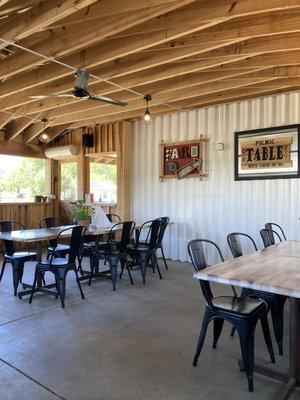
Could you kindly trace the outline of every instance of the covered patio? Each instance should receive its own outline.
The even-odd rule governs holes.
[[[300,0],[294,0],[72,0],[0,0],[0,371],[0,398],[4,400],[21,399],[106,400],[141,399],[192,400],[247,399],[274,400],[300,399],[300,230],[299,180],[300,176]]]

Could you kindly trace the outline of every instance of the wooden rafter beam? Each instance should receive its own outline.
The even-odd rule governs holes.
[[[10,141],[14,139],[21,133],[31,124],[35,122],[36,118],[23,117],[13,122],[6,131],[5,135],[5,139],[6,141]]]
[[[80,28],[71,26],[54,32],[50,31],[47,37],[33,47],[32,50],[53,57],[62,57],[99,42],[111,36],[163,14],[179,8],[196,0],[170,0],[170,2],[161,6],[158,5],[145,9],[135,11],[137,12],[127,13],[125,9],[122,14],[115,15],[107,18],[103,18],[103,22],[91,27],[89,24],[81,24]],[[29,53],[24,53],[17,56],[12,56],[5,64],[1,63],[0,70],[0,76],[10,76],[21,71],[46,62],[47,61]],[[110,3],[110,0],[102,0],[105,2]]]
[[[235,69],[234,65],[232,68],[224,72],[221,66],[218,69],[196,72],[171,78],[166,80],[148,84],[146,83],[138,87],[138,90],[143,93],[150,93],[154,96],[154,100],[168,102],[168,99],[161,95],[167,93],[174,97],[172,94],[175,90],[183,89],[216,81],[221,81],[230,78],[237,78],[241,81],[263,80],[282,77],[295,76],[300,74],[300,66],[291,65],[293,66],[271,67],[257,67],[252,70],[246,69]],[[74,103],[64,106],[56,107],[47,111],[47,118],[51,120],[68,115],[71,119],[74,113],[81,115],[86,111],[97,110],[105,112],[109,109],[116,113],[120,110],[114,106],[108,106],[104,103],[100,103],[85,101],[75,100]],[[127,109],[133,106],[132,102],[137,97],[129,93],[121,92],[114,94],[129,102]],[[27,106],[26,111],[29,114],[34,113],[34,107]],[[299,63],[300,65],[300,56]]]
[[[19,14],[14,14],[3,20],[0,24],[0,36],[7,40],[14,41],[23,39],[42,29],[64,17],[68,16],[73,13],[92,4],[98,0],[52,0],[48,2],[44,2],[30,8],[26,12]],[[0,41],[0,49],[6,47],[7,44]]]
[[[167,93],[159,95],[159,100],[162,101],[167,102],[172,105],[180,100],[187,99],[199,96],[209,95],[210,93],[228,90],[235,88],[239,88],[244,89],[244,87],[258,84],[262,84],[266,87],[274,87],[273,81],[282,81],[286,82],[286,86],[290,85],[297,86],[295,82],[300,83],[300,78],[296,77],[284,78],[280,77],[272,77],[254,78],[248,81],[236,79],[227,79],[217,82],[172,91],[172,93],[167,92]],[[129,106],[127,106],[126,110],[116,110],[116,107],[112,106],[108,106],[98,109],[87,110],[81,113],[71,114],[56,118],[51,123],[52,126],[74,122],[78,120],[91,119],[96,117],[109,119],[111,115],[120,115],[120,119],[123,114],[132,110],[139,109],[145,107],[145,103],[143,99],[139,98],[131,101]],[[159,103],[152,101],[153,106]]]
[[[232,0],[227,0],[225,6],[220,8],[222,14],[215,15],[215,10],[206,9],[207,3],[203,6],[201,2],[197,2],[199,8],[197,13],[192,8],[192,13],[185,12],[185,23],[181,25],[183,18],[176,28],[170,28],[167,21],[161,25],[164,29],[148,34],[131,35],[125,38],[118,38],[106,41],[99,45],[87,47],[89,42],[85,43],[83,53],[76,53],[62,59],[62,61],[70,65],[79,66],[84,66],[90,68],[136,52],[140,50],[150,48],[162,43],[166,43],[184,36],[206,29],[211,26],[220,24],[231,20],[232,4]],[[32,86],[45,83],[68,75],[69,71],[62,67],[57,65],[41,66],[35,71],[19,78],[15,82],[15,87],[23,90]],[[41,63],[43,61],[31,55],[21,53],[0,64],[0,76],[11,76]],[[239,9],[243,4],[243,9],[240,14],[235,12],[234,17],[242,16],[266,12],[279,9],[278,0],[270,0],[267,2],[255,2],[247,0],[238,1]],[[295,7],[295,1],[291,0],[286,0],[285,4],[281,4],[281,8],[291,7]],[[112,36],[115,27],[108,24],[106,32],[106,37]],[[72,37],[73,43],[76,39],[78,33]],[[192,29],[187,28],[186,23],[189,23]],[[213,0],[214,4],[218,4],[219,0]],[[49,49],[45,52],[50,55],[55,56],[55,54],[49,54]],[[183,2],[177,2],[180,8]],[[169,13],[169,19],[175,13]],[[52,47],[56,48],[51,38]],[[12,93],[19,89],[11,89]],[[253,28],[251,36],[255,35]],[[123,27],[124,31],[129,25]],[[100,36],[98,42],[104,37]],[[34,46],[32,50],[38,50]],[[65,41],[65,47],[67,47],[67,42]],[[174,22],[169,22],[172,26]],[[130,32],[131,31],[127,31],[127,36]],[[141,24],[145,18],[140,21]],[[182,13],[184,9],[179,11]],[[144,23],[143,26],[148,25]]]

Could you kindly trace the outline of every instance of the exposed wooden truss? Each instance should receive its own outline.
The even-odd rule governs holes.
[[[5,139],[10,142],[21,141],[25,144],[37,144],[39,135],[46,129],[42,119],[47,119],[46,128],[50,142],[69,129],[121,120],[140,118],[146,106],[142,96],[149,92],[153,98],[150,108],[153,115],[164,114],[173,110],[183,110],[251,97],[300,89],[300,0],[145,0],[141,2],[130,0],[8,0],[0,8],[0,77],[4,78],[0,85],[0,129],[5,129]],[[91,101],[53,97],[37,100],[29,97],[71,92],[74,82],[74,72],[63,64],[85,68],[100,79],[90,79],[90,92],[107,95],[129,102],[127,106],[123,108]],[[57,64],[38,55],[16,47],[1,38],[21,45],[33,51],[59,60],[62,64]],[[104,163],[103,156],[99,154],[99,160]],[[108,157],[106,162],[114,162]]]

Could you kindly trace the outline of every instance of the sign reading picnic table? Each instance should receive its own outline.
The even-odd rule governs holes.
[[[287,178],[299,178],[300,174],[299,170],[300,160],[299,143],[300,139],[300,125],[291,125],[286,126],[237,132],[235,134],[235,180]]]

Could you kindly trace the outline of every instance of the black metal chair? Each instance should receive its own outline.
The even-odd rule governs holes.
[[[280,355],[284,354],[283,353],[283,332],[284,310],[285,301],[288,300],[286,296],[270,293],[253,289],[243,288],[241,292],[241,297],[246,297],[248,296],[261,298],[263,300],[268,304],[271,315],[273,326],[274,332]],[[244,233],[236,232],[228,234],[227,238],[228,244],[234,258],[242,256],[243,254],[242,248],[240,240],[241,237],[247,238],[249,242],[256,252],[258,250],[255,241],[248,235]],[[232,337],[234,333],[234,329],[232,329],[231,333]]]
[[[160,236],[160,240],[156,247],[158,251],[158,248],[161,252],[162,258],[166,269],[168,269],[168,267],[164,253],[162,242],[164,237],[165,231],[169,223],[170,219],[169,217],[159,217],[161,218],[157,218],[162,220],[164,224],[164,227],[162,231]],[[150,230],[148,230],[146,240],[139,240],[140,245],[147,244],[149,238]],[[150,223],[153,221],[147,221],[147,222],[143,224],[139,232],[140,235],[141,230],[142,232],[143,227],[148,226],[146,225]]]
[[[147,234],[146,242],[144,241],[140,243],[140,234],[138,240],[134,246],[129,246],[127,249],[127,253],[131,256],[133,260],[131,264],[133,265],[134,261],[137,260],[141,267],[141,271],[143,283],[145,285],[146,271],[150,260],[153,272],[157,269],[160,280],[162,277],[159,266],[157,260],[156,253],[158,244],[161,243],[165,228],[165,222],[161,219],[157,219],[155,220],[146,222],[142,225],[150,224],[148,227],[149,230]]]
[[[91,262],[91,273],[89,281],[89,286],[93,277],[96,266],[96,263],[99,263],[99,260],[104,260],[104,262],[108,262],[110,269],[110,274],[113,286],[113,290],[116,290],[117,270],[119,262],[121,263],[121,271],[120,278],[122,278],[122,274],[125,267],[128,273],[131,284],[133,284],[131,273],[127,261],[127,257],[126,250],[133,232],[135,228],[135,223],[132,221],[128,221],[124,222],[120,222],[113,225],[110,230],[105,247],[98,251],[93,252],[90,256]],[[119,241],[115,241],[115,234],[121,230],[121,237]]]
[[[271,246],[271,245],[275,245],[277,239],[278,242],[282,242],[282,239],[280,235],[276,231],[269,229],[264,228],[260,230],[260,235],[261,237],[265,248]]]
[[[70,246],[66,244],[58,243],[56,243],[56,239],[52,240],[50,240],[48,244],[47,242],[48,247],[47,258],[48,260],[54,251],[54,257],[64,258],[69,254],[70,250]],[[39,224],[40,228],[50,228],[59,226],[63,224],[63,222],[60,218],[50,217],[45,217],[39,221]]]
[[[3,240],[4,244],[5,252],[0,275],[0,282],[1,282],[4,272],[7,263],[11,264],[12,268],[13,278],[14,296],[16,296],[19,283],[22,283],[22,279],[24,267],[24,263],[31,261],[36,261],[37,255],[35,252],[30,252],[28,247],[28,251],[15,251],[14,245],[13,241]],[[25,228],[23,224],[19,222],[9,220],[0,221],[0,226],[1,232],[8,232],[13,231],[15,226],[19,230],[24,230]]]
[[[213,340],[213,348],[216,348],[225,320],[233,325],[237,330],[239,334],[242,357],[244,368],[248,381],[248,385],[249,391],[253,391],[254,350],[254,336],[257,323],[260,319],[263,330],[265,340],[270,356],[271,362],[274,363],[275,361],[270,334],[267,316],[267,305],[262,301],[258,299],[237,297],[236,295],[232,296],[222,296],[214,297],[208,281],[200,280],[200,284],[205,301],[205,312],[193,362],[196,367],[203,346],[209,321],[214,321]],[[195,270],[198,271],[206,268],[207,266],[203,247],[203,243],[213,246],[217,251],[223,262],[223,257],[219,247],[213,242],[209,240],[196,239],[188,243],[188,251]]]
[[[265,228],[272,231],[276,231],[279,230],[279,234],[281,238],[283,238],[286,242],[287,238],[281,226],[276,223],[270,222],[269,222],[265,224]],[[274,240],[275,242],[275,237]]]
[[[69,227],[62,230],[58,235],[56,239],[56,244],[62,234],[69,230],[72,230],[70,242],[70,249],[68,259],[66,258],[55,257],[55,247],[49,259],[37,263],[35,273],[31,294],[29,301],[31,304],[39,278],[44,275],[45,272],[49,272],[54,273],[57,291],[48,291],[49,294],[59,295],[63,309],[65,306],[66,276],[69,271],[74,271],[82,299],[84,299],[84,295],[80,283],[76,266],[76,258],[82,242],[82,236],[86,229],[82,226],[77,226],[75,227]]]
[[[113,223],[121,222],[121,219],[119,215],[113,213],[109,213],[105,215],[107,216],[107,217],[110,222]]]

